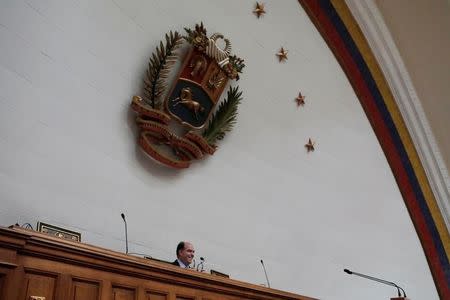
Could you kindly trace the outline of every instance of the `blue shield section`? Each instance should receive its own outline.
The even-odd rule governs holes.
[[[208,95],[200,85],[191,81],[180,79],[177,82],[170,95],[167,102],[167,110],[181,122],[186,124],[194,128],[201,128],[207,120],[210,113],[214,106],[214,104]]]

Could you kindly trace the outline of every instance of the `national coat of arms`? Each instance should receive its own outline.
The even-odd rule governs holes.
[[[243,59],[231,54],[231,42],[220,33],[215,33],[209,36],[202,23],[196,25],[194,29],[185,28],[186,35],[171,31],[165,35],[165,44],[162,40],[150,58],[147,72],[144,81],[144,90],[142,96],[133,96],[131,107],[138,115],[136,121],[140,131],[138,144],[147,154],[157,161],[167,166],[175,168],[187,168],[193,161],[201,159],[207,154],[212,155],[217,148],[216,142],[224,137],[226,133],[231,130],[236,121],[238,105],[242,99],[242,93],[238,87],[230,87],[224,100],[220,101],[220,97],[230,80],[239,80],[239,75],[245,66]],[[168,90],[168,81],[174,66],[179,61],[179,57],[182,50],[186,53],[176,76]],[[178,121],[181,128],[168,127],[172,120]]]

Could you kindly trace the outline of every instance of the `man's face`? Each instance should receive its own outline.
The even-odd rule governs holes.
[[[182,261],[185,265],[189,265],[191,264],[194,257],[195,250],[192,244],[186,242],[183,249],[179,251],[178,255],[178,259]]]

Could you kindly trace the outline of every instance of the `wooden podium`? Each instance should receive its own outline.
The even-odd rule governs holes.
[[[279,299],[294,300],[313,300],[311,298],[230,279],[180,268],[163,262],[136,257],[82,243],[65,240],[34,231],[16,227],[8,228],[0,227],[0,299],[5,300],[109,300],[227,300],[248,299],[271,300]]]

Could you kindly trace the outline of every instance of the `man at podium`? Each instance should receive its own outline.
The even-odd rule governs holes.
[[[178,266],[182,268],[189,268],[189,267],[193,260],[195,252],[195,250],[192,244],[192,243],[184,241],[180,241],[177,246],[176,251],[177,259],[171,264]]]

